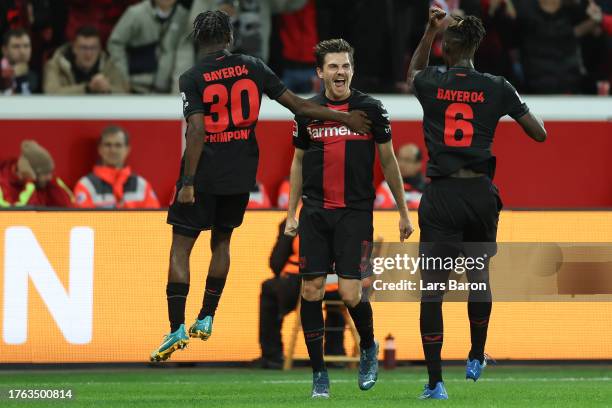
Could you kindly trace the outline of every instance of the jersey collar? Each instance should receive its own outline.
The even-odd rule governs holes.
[[[231,53],[230,51],[226,49],[222,49],[224,50],[215,51],[215,52],[204,55],[203,59],[206,60],[217,60],[222,59],[232,54]]]
[[[325,93],[325,89],[322,90],[322,98],[325,100],[326,104],[335,105],[343,105],[349,102],[353,96],[355,92],[355,89],[351,88],[350,89],[351,93],[348,97],[342,100],[337,100],[339,101],[329,99],[326,95]]]

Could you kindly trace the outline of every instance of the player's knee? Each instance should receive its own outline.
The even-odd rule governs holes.
[[[213,228],[211,234],[210,247],[212,252],[221,253],[225,253],[229,254],[230,242],[231,240],[232,230],[229,230]]]
[[[317,278],[315,279],[304,279],[302,289],[302,296],[305,300],[310,301],[315,301],[322,300],[324,296],[324,278]]]
[[[341,291],[340,293],[341,299],[346,306],[350,308],[352,308],[358,305],[361,300],[361,294],[360,292],[348,291]]]

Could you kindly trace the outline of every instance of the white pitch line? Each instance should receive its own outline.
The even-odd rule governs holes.
[[[592,381],[601,382],[608,382],[612,381],[612,377],[571,377],[549,378],[544,377],[540,378],[536,377],[524,378],[505,377],[501,378],[482,378],[477,381],[482,382],[588,382]],[[263,384],[308,384],[312,382],[309,380],[263,380]],[[399,379],[387,380],[378,380],[382,383],[386,382],[397,383],[419,383],[427,380],[424,378],[417,380],[403,380]],[[352,380],[340,379],[336,380],[332,379],[329,380],[333,383],[344,383],[355,382]],[[465,382],[465,379],[445,379],[445,382]]]

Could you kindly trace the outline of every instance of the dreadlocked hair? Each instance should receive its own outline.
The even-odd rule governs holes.
[[[461,50],[465,52],[473,52],[478,48],[486,33],[486,31],[481,20],[477,17],[470,15],[464,18],[456,16],[452,16],[453,20],[448,27],[446,31],[447,37]]]
[[[219,10],[207,11],[198,14],[193,24],[192,37],[202,44],[221,44],[230,43],[232,36],[232,25],[228,14]]]

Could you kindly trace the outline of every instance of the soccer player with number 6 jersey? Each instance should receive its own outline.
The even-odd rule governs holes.
[[[262,94],[266,94],[296,114],[319,119],[341,122],[355,133],[368,133],[371,122],[362,111],[341,112],[332,110],[298,97],[288,90],[271,70],[259,59],[244,55],[230,53],[228,49],[233,40],[232,27],[229,16],[222,11],[209,11],[199,14],[194,22],[193,36],[200,44],[206,55],[180,77],[179,83],[183,104],[183,112],[187,121],[186,146],[176,187],[177,192],[168,211],[168,223],[173,226],[173,232],[168,281],[166,289],[170,330],[160,345],[150,356],[151,361],[167,360],[173,352],[186,346],[190,337],[206,340],[211,336],[213,320],[226,280],[230,264],[230,241],[233,229],[241,225],[249,197],[249,191],[255,183],[259,152],[255,134]],[[191,251],[201,231],[211,229],[211,256],[202,308],[187,334],[184,324],[186,299],[189,289],[190,276],[189,261]]]
[[[491,248],[495,246],[499,213],[502,207],[496,186],[492,183],[496,160],[491,151],[496,127],[501,117],[508,115],[518,122],[528,136],[541,143],[547,138],[542,121],[533,115],[510,83],[503,78],[474,70],[474,55],[485,34],[482,22],[474,16],[447,18],[443,10],[432,6],[426,31],[415,52],[409,68],[408,79],[424,111],[423,127],[429,156],[426,175],[432,179],[422,197],[419,208],[420,254],[429,257],[455,257],[479,245],[462,245],[463,241],[483,243],[482,248]],[[442,303],[444,291],[424,290],[421,295],[420,330],[429,378],[420,399],[449,399],[442,380],[441,355],[443,336]],[[487,362],[484,350],[492,304],[487,269],[482,273],[467,273],[467,279],[487,282],[486,291],[470,291],[468,301],[468,314],[470,323],[471,345],[467,360],[466,377],[475,381],[480,377]],[[446,67],[428,67],[429,53],[435,36],[447,25],[443,38],[443,55]],[[447,282],[449,270],[424,270],[421,277],[425,285]]]

